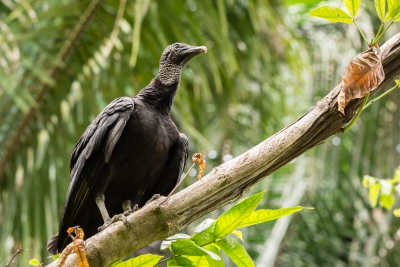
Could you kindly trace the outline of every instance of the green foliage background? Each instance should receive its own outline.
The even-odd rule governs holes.
[[[309,10],[323,3],[319,1],[233,0],[198,1],[192,0],[159,1],[155,0],[115,1],[30,0],[26,1],[7,0],[0,3],[0,162],[1,166],[0,189],[0,262],[5,264],[20,244],[29,251],[18,256],[16,266],[26,266],[29,259],[36,257],[47,263],[45,248],[46,240],[56,233],[69,178],[69,156],[80,135],[97,114],[114,98],[125,95],[133,96],[157,74],[159,56],[168,44],[178,42],[208,46],[208,53],[193,60],[185,69],[173,109],[173,117],[181,131],[187,134],[191,142],[191,154],[202,148],[206,155],[217,155],[207,159],[207,171],[232,156],[236,156],[275,133],[304,113],[340,82],[342,70],[355,55],[366,48],[354,27],[326,23],[306,16]],[[400,221],[391,212],[369,207],[368,192],[360,185],[364,174],[380,177],[392,177],[394,170],[400,163],[398,93],[393,93],[367,110],[348,133],[334,137],[277,171],[256,186],[255,191],[268,189],[261,205],[266,208],[277,208],[300,205],[316,207],[316,211],[299,214],[287,219],[246,228],[243,233],[248,242],[244,245],[258,266],[372,266],[376,264],[394,267],[399,260]],[[374,9],[374,1],[362,2],[359,13],[359,25],[371,39],[380,24]],[[400,31],[395,24],[386,34],[386,39]],[[342,1],[329,1],[332,5],[341,6]],[[215,211],[209,215],[215,219],[221,211]]]

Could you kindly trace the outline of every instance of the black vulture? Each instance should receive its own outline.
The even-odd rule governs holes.
[[[166,195],[171,191],[181,176],[187,161],[188,153],[188,138],[178,130],[170,116],[171,107],[177,90],[179,86],[182,68],[195,56],[207,51],[206,47],[176,43],[167,47],[161,56],[158,75],[133,98],[129,97],[120,97],[109,103],[88,127],[79,140],[72,153],[70,161],[70,181],[65,201],[58,234],[48,241],[47,249],[50,253],[55,254],[62,251],[69,242],[67,228],[78,225],[83,229],[87,238],[96,234],[99,227],[112,221],[111,217],[120,215],[123,211],[122,205],[126,200],[130,200],[131,204],[142,206],[155,194]]]

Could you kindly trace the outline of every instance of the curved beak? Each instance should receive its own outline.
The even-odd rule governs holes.
[[[181,51],[179,57],[182,59],[181,64],[185,65],[194,57],[202,53],[206,53],[207,52],[207,48],[204,46],[188,46],[188,47],[182,50]]]
[[[194,54],[196,55],[202,53],[207,53],[207,48],[204,46],[189,46],[189,47],[185,49],[181,52],[182,54],[183,55]]]

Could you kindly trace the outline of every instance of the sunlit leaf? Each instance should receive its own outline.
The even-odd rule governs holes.
[[[167,261],[167,267],[197,267],[197,265],[196,265],[187,257],[177,256],[179,257],[174,257]]]
[[[385,76],[383,69],[381,53],[380,48],[372,47],[356,57],[347,65],[342,76],[342,88],[338,97],[338,110],[344,115],[344,111],[345,107],[352,99],[361,98],[379,86],[380,83],[384,80]]]
[[[212,223],[216,220],[209,218],[208,218],[202,222],[197,226],[193,229],[195,233],[199,233],[205,230],[212,225]]]
[[[207,230],[203,232],[197,233],[191,237],[191,240],[196,244],[200,246],[202,246],[202,245],[214,242],[216,240],[216,236],[214,235],[213,230],[207,229]]]
[[[397,167],[394,173],[393,180],[398,183],[400,183],[400,166],[398,167]]]
[[[265,192],[263,191],[241,201],[225,213],[218,218],[215,223],[214,235],[218,238],[224,237],[228,235],[240,225],[242,221],[252,214],[255,209],[261,200]]]
[[[305,209],[311,209],[309,208],[305,208],[301,206],[297,206],[295,207],[285,208],[274,210],[267,210],[269,209],[255,211],[247,218],[240,223],[237,227],[238,228],[246,227],[248,226],[257,224],[277,219]]]
[[[35,258],[34,258],[30,260],[29,259],[29,264],[35,266],[42,264]]]
[[[213,259],[209,256],[208,255],[204,256],[188,256],[188,257],[193,263],[196,267],[223,267],[225,266],[222,260],[222,259],[219,249],[215,245],[211,244],[204,246],[204,248],[210,251],[211,251],[217,255],[221,258],[220,260],[215,260]]]
[[[395,199],[394,195],[392,193],[387,195],[382,193],[379,198],[379,204],[383,207],[388,210],[391,210],[393,206]]]
[[[209,263],[206,257],[207,256],[188,256],[187,258],[192,262],[193,266],[200,267],[209,267]]]
[[[160,260],[160,259],[164,257],[162,256],[151,254],[145,254],[128,260],[117,265],[117,267],[154,267]]]
[[[220,260],[219,256],[214,253],[196,245],[194,242],[188,239],[179,239],[171,244],[171,251],[177,256],[183,255],[194,256],[203,256],[208,255],[214,259],[216,260]]]
[[[357,15],[361,0],[344,0],[344,4],[346,8],[352,17],[355,17]]]
[[[255,266],[253,261],[244,248],[236,239],[232,238],[225,238],[216,242],[217,244],[224,252],[237,266],[242,267],[248,267]]]
[[[377,205],[378,199],[379,194],[381,185],[378,183],[376,183],[369,186],[369,200],[372,207],[375,207]]]
[[[388,11],[385,18],[386,21],[394,19],[392,20],[396,22],[400,21],[400,1],[396,0],[388,0]]]
[[[375,6],[376,11],[378,16],[383,23],[385,20],[386,4],[386,0],[374,0]]]
[[[334,23],[340,22],[341,23],[352,24],[353,22],[352,18],[349,15],[339,8],[332,6],[323,6],[311,10],[309,14],[311,16],[320,18],[328,20]]]
[[[222,267],[226,266],[224,265],[220,251],[220,248],[213,244],[208,244],[210,245],[205,245],[204,248],[210,251],[211,251],[220,257],[220,260],[218,260],[214,259],[209,256],[205,256],[208,262],[210,267]]]
[[[170,246],[172,242],[173,242],[178,239],[185,239],[190,238],[190,236],[182,233],[179,233],[165,239],[161,244],[160,250],[164,250]]]
[[[393,189],[393,185],[389,179],[380,179],[379,182],[381,186],[381,188],[380,190],[382,194],[387,195],[391,194]]]
[[[244,241],[243,238],[242,232],[238,230],[233,230],[232,233],[233,234],[237,236],[241,241]]]
[[[364,176],[363,181],[362,179],[362,183],[363,187],[368,188],[369,181],[368,177]]]

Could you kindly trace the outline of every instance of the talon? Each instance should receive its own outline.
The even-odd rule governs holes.
[[[124,216],[127,216],[133,213],[134,211],[132,209],[132,202],[128,199],[129,200],[125,200],[122,204],[122,207],[124,212],[123,213]]]
[[[133,212],[137,211],[138,209],[139,211],[139,207],[138,204],[135,204],[134,208],[133,206]]]
[[[127,218],[127,217],[122,214],[117,214],[105,222],[102,226],[98,228],[98,232],[102,231],[106,228],[113,223],[118,221],[122,221],[127,227],[129,229],[131,225]]]

